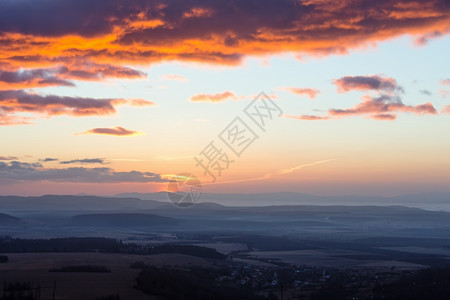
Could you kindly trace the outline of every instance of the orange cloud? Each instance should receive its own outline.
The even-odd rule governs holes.
[[[441,113],[448,114],[450,114],[450,105],[447,105],[443,107],[441,111]]]
[[[320,91],[316,89],[312,88],[302,88],[289,87],[285,88],[282,88],[285,90],[298,95],[307,95],[310,99],[314,99],[316,96]]]
[[[190,10],[183,13],[183,17],[186,18],[199,18],[210,17],[212,16],[214,12],[212,9],[203,7],[193,7],[195,8],[191,8]]]
[[[373,2],[350,0],[338,4],[325,1],[302,1],[280,0],[266,1],[263,6],[257,2],[238,2],[220,1],[208,2],[208,8],[200,1],[178,1],[164,4],[154,1],[106,1],[93,5],[87,0],[79,0],[75,2],[63,2],[27,3],[20,1],[10,1],[2,5],[0,31],[0,62],[27,68],[54,66],[69,59],[86,59],[100,65],[107,64],[118,66],[132,65],[174,60],[197,61],[215,64],[239,64],[246,55],[263,55],[287,52],[316,55],[344,54],[353,49],[407,34],[425,41],[431,38],[448,34],[450,30],[449,22],[450,10],[445,0],[437,0],[422,2],[408,0]]]
[[[192,102],[219,102],[224,101],[230,98],[236,100],[239,98],[232,93],[228,91],[226,91],[222,93],[212,94],[198,94],[191,97],[190,100]]]
[[[141,135],[145,133],[135,131],[133,130],[129,130],[119,126],[112,128],[97,128],[91,129],[81,133],[75,135],[88,134],[111,135],[114,136],[132,136]]]
[[[0,110],[0,126],[4,126],[21,125],[27,125],[32,124],[32,118],[28,117],[11,115],[6,114]]]
[[[73,86],[72,80],[100,81],[109,78],[143,79],[146,75],[132,67],[167,61],[181,61],[228,65],[239,65],[245,57],[286,53],[293,53],[297,55],[322,55],[345,54],[352,50],[404,35],[409,35],[423,43],[433,38],[450,34],[450,10],[446,0],[435,0],[423,2],[408,0],[372,2],[353,0],[336,3],[320,0],[272,0],[264,3],[243,1],[233,2],[222,0],[205,3],[198,0],[161,3],[155,0],[145,1],[132,0],[102,1],[95,4],[88,0],[71,1],[51,1],[39,2],[7,1],[3,3],[0,15],[0,89],[11,90],[57,85]],[[37,112],[49,115],[66,114],[72,115],[111,114],[115,112],[112,101],[94,102],[73,97],[33,96],[37,101],[25,104],[32,96],[22,94],[19,99],[15,97],[0,100],[1,125],[24,124],[31,122],[26,117],[10,114],[16,112]],[[341,91],[373,89],[386,91],[397,91],[401,89],[392,79],[373,76],[362,78],[342,78],[336,82]],[[228,98],[237,99],[230,92],[215,95],[195,95],[190,101],[222,101]]]
[[[157,105],[155,103],[151,101],[138,98],[134,99],[131,99],[126,102],[127,103],[130,105],[135,106],[141,107],[144,106],[153,106]]]

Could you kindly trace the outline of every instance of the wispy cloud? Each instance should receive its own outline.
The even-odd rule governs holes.
[[[76,135],[89,134],[108,135],[117,136],[133,136],[140,135],[144,134],[144,133],[136,131],[123,128],[124,127],[116,126],[118,127],[110,128],[94,128],[81,133],[76,134]]]
[[[181,81],[186,81],[186,78],[184,76],[175,74],[166,74],[162,76],[162,79],[166,80]]]
[[[212,103],[224,101],[228,99],[230,99],[237,100],[238,98],[236,95],[231,92],[227,91],[224,92],[215,94],[198,94],[191,97],[190,100],[192,102],[214,102]]]
[[[183,14],[183,18],[207,18],[211,17],[214,13],[214,10],[210,8],[206,7],[202,7],[198,6],[200,7],[195,7],[190,9],[190,10],[184,12]]]
[[[136,106],[140,107],[147,106],[155,106],[156,104],[152,101],[146,100],[139,98],[134,98],[132,99],[126,100],[125,104],[126,103],[132,106]]]
[[[17,160],[18,158],[14,156],[0,156],[0,160],[6,161]]]
[[[429,96],[433,95],[432,94],[431,92],[425,89],[421,90],[419,92],[424,95]]]
[[[450,114],[450,105],[448,105],[444,106],[441,110],[441,113],[448,114]]]
[[[140,159],[126,158],[113,158],[109,160],[116,161],[123,161],[136,162],[140,162],[145,160]]]
[[[92,159],[77,159],[66,161],[61,161],[60,164],[106,164],[105,160],[101,158],[96,158]]]
[[[442,98],[447,98],[445,97],[450,96],[450,91],[448,90],[440,89],[439,91],[439,95],[440,94]]]
[[[39,159],[39,161],[44,162],[52,162],[60,160],[57,158],[45,158],[43,159]]]
[[[307,115],[301,115],[297,116],[287,115],[282,115],[283,118],[297,119],[300,120],[326,120],[331,118],[329,116],[325,116]]]
[[[280,88],[282,89],[295,94],[300,95],[305,95],[309,97],[310,99],[314,99],[318,93],[320,93],[321,92],[317,89],[311,88],[302,88],[290,87],[286,87],[284,88]]]

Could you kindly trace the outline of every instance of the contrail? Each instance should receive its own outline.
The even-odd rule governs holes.
[[[228,181],[217,182],[213,183],[208,183],[202,184],[203,186],[207,185],[222,184],[234,183],[238,182],[242,182],[255,181],[264,180],[277,176],[292,173],[300,169],[307,167],[321,164],[335,160],[336,159],[326,159],[328,160],[323,160],[315,162],[304,164],[291,168],[287,169],[283,169],[273,173],[268,173],[263,176],[254,178]]]

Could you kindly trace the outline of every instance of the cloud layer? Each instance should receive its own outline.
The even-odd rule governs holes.
[[[77,97],[60,96],[54,95],[41,95],[34,93],[27,92],[23,90],[8,90],[4,91],[0,90],[0,125],[6,125],[27,124],[31,122],[30,118],[16,115],[22,113],[27,113],[40,114],[46,116],[68,115],[73,116],[98,116],[111,115],[116,113],[116,106],[120,105],[145,106],[154,105],[153,102],[141,99],[133,99],[129,100],[123,99],[101,99]]]
[[[150,182],[167,182],[168,180],[164,179],[158,174],[150,172],[128,171],[130,172],[117,172],[110,168],[85,168],[81,167],[71,168],[44,168],[40,163],[28,163],[16,161],[5,163],[0,161],[0,179],[4,180],[33,181],[71,182],[88,183],[105,183],[128,182],[139,182],[143,183]]]
[[[396,1],[383,1],[353,0],[330,4],[321,0],[297,0],[242,1],[232,2],[225,0],[210,1],[198,0],[189,1],[173,0],[162,2],[158,0],[145,1],[141,0],[117,1],[86,0],[70,1],[66,0],[37,2],[18,0],[2,2],[0,12],[0,50],[4,55],[2,61],[14,65],[51,65],[77,58],[88,59],[97,63],[148,63],[165,60],[179,60],[226,64],[237,64],[244,56],[288,52],[308,53],[314,55],[345,53],[350,49],[406,34],[413,35],[418,43],[425,43],[432,39],[449,33],[449,6],[446,0],[435,0],[423,2],[406,0]],[[139,74],[124,72],[134,76]]]

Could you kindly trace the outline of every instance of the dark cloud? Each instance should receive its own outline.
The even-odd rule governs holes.
[[[164,179],[158,174],[150,172],[128,171],[130,172],[117,172],[109,168],[85,168],[81,167],[75,168],[71,168],[49,169],[43,168],[41,164],[37,163],[27,163],[15,161],[8,163],[0,162],[0,179],[8,180],[31,181],[73,182],[94,183],[108,183],[131,182],[140,182],[144,183],[149,182],[167,182],[168,180]]]
[[[420,89],[420,93],[424,95],[430,96],[433,94],[431,92],[425,89],[421,90]]]
[[[28,88],[50,86],[76,86],[70,80],[90,80],[88,81],[102,80],[106,78],[142,78],[147,75],[140,71],[128,67],[109,64],[103,64],[95,63],[89,60],[68,58],[60,58],[60,59],[40,57],[34,59],[43,63],[54,63],[60,65],[56,67],[31,69],[4,70],[0,69],[0,88],[9,89]],[[10,65],[9,68],[14,68]]]
[[[35,87],[42,86],[52,86],[56,85],[67,86],[74,86],[74,84],[69,81],[56,77],[55,74],[59,71],[56,69],[34,69],[32,70],[28,70],[8,71],[0,70],[0,87],[5,87],[9,89],[16,87],[23,88]]]
[[[59,72],[62,76],[73,79],[86,80],[99,80],[110,77],[119,78],[140,78],[145,76],[146,74],[142,72],[128,67],[111,65],[112,64],[101,64],[95,63],[91,61],[81,61],[61,60],[65,62],[65,67],[60,68]]]
[[[38,161],[45,162],[50,162],[57,161],[60,159],[54,158],[43,158],[45,159],[41,159]]]
[[[395,79],[391,78],[385,78],[375,75],[371,75],[367,76],[345,76],[339,79],[334,80],[334,84],[338,87],[338,92],[344,93],[353,90],[367,90],[394,91],[398,91],[403,92],[403,90],[397,83]]]
[[[12,54],[8,57],[21,57],[26,60],[39,56],[43,49],[49,50],[50,57],[77,57],[97,59],[103,61],[150,62],[164,60],[192,60],[213,63],[237,64],[244,56],[288,52],[300,52],[321,55],[346,53],[350,49],[407,34],[415,35],[418,43],[425,43],[430,39],[448,34],[448,24],[450,9],[447,0],[435,0],[420,2],[409,0],[392,1],[386,0],[375,1],[356,0],[333,2],[318,0],[254,0],[240,1],[218,0],[213,1],[201,0],[167,0],[121,0],[115,1],[93,0],[47,0],[41,1],[17,0],[2,0],[0,4],[0,47],[4,46]],[[69,36],[83,37],[86,42],[70,39],[57,39]]]
[[[93,115],[107,115],[115,113],[116,111],[113,105],[115,99],[101,99],[47,95],[44,96],[36,94],[29,93],[22,90],[10,90],[6,91],[0,91],[0,109],[6,112],[27,112],[44,113],[50,115],[62,115],[62,114],[78,116]]]
[[[66,115],[75,116],[96,116],[111,115],[116,113],[116,105],[147,106],[154,105],[153,102],[141,99],[102,99],[48,95],[41,95],[20,90],[0,90],[0,125],[30,124],[30,118],[15,115],[15,114],[25,112],[50,116]]]
[[[95,159],[78,159],[66,161],[61,161],[60,164],[78,164],[76,163],[83,164],[105,164],[107,163],[103,160],[105,159],[97,158],[93,158]]]
[[[11,156],[0,156],[0,160],[6,161],[15,160],[17,159],[17,157]]]
[[[0,2],[0,31],[7,32],[15,32],[32,35],[53,36],[58,36],[70,34],[78,34],[89,37],[110,32],[114,23],[107,18],[117,15],[120,16],[120,3],[115,1],[89,0],[79,0],[75,1],[67,0],[59,0],[55,1],[49,0],[39,1],[17,0],[6,0]]]

